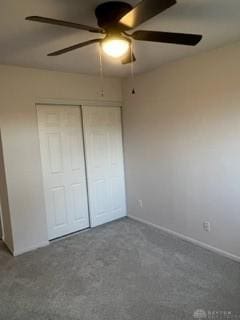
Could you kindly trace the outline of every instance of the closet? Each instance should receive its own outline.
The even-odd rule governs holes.
[[[125,193],[121,117],[121,109],[117,107],[108,107],[48,105],[37,105],[40,145],[45,203],[47,218],[49,240],[69,234],[89,227],[93,227],[122,217],[126,215]]]

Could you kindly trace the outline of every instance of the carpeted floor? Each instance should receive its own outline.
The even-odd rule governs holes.
[[[186,242],[182,241],[151,227],[126,218],[53,243],[48,247],[14,258],[0,244],[0,320],[7,320],[119,320],[166,320],[193,319],[193,312],[197,309],[203,309],[207,311],[227,311],[238,317],[232,319],[240,319],[240,264],[219,256]],[[226,319],[218,317],[210,319]]]

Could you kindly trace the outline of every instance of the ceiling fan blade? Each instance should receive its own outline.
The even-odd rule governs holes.
[[[132,52],[131,54],[130,50],[129,50],[126,56],[122,59],[121,63],[124,64],[128,64],[136,61],[136,58],[134,53]]]
[[[82,47],[84,47],[101,41],[101,39],[93,39],[88,41],[82,42],[81,43],[62,49],[48,54],[48,56],[56,56],[61,55],[70,51],[78,49]]]
[[[98,33],[104,33],[104,31],[102,29],[81,24],[70,22],[60,20],[49,18],[38,16],[30,16],[25,18],[27,19],[25,20],[37,22],[44,23],[61,26],[72,28],[89,31],[91,32]]]
[[[176,4],[176,0],[143,0],[138,4],[131,10],[121,18],[119,22],[129,28],[134,28],[156,15],[164,11],[170,7]]]
[[[148,41],[164,43],[169,43],[183,45],[195,46],[196,45],[201,41],[202,37],[202,35],[192,34],[179,33],[165,32],[152,31],[138,30],[131,35],[132,38],[136,40]]]

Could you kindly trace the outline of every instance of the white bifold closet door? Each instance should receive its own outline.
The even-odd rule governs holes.
[[[86,182],[82,126],[81,111],[80,107],[41,105],[38,109],[39,132],[43,174],[44,188],[48,227],[49,240],[89,227],[89,221],[87,191]]]
[[[126,215],[125,186],[124,175],[122,139],[121,116],[121,109],[113,107],[84,107],[82,108],[83,114],[83,119],[86,159],[88,186],[90,217],[91,226],[96,226],[122,217]]]

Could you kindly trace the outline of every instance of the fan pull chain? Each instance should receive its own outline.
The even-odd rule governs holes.
[[[131,42],[130,49],[131,61],[130,65],[131,63],[131,77],[133,89],[132,87],[132,93],[134,96],[135,92],[134,84],[135,82],[134,76],[134,72],[133,59],[134,61],[133,54],[133,42]]]
[[[100,74],[100,78],[101,92],[101,96],[104,97],[104,82],[103,67],[102,54],[102,50],[101,43],[99,43],[99,58]]]

